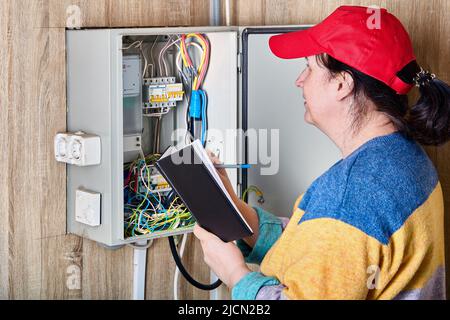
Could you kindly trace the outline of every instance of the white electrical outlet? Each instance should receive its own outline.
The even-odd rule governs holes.
[[[100,193],[84,190],[77,189],[76,192],[75,215],[75,221],[91,226],[99,226],[101,222],[100,218],[101,216],[101,195]]]
[[[55,157],[57,161],[79,166],[88,166],[100,164],[101,158],[101,144],[99,136],[87,134],[83,132],[78,132],[74,133],[60,133],[55,136],[54,145]]]

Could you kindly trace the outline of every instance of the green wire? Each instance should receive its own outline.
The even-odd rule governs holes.
[[[132,188],[128,188],[136,195],[130,195],[131,199],[142,197],[142,201],[138,204],[133,202],[126,204],[124,208],[130,211],[129,217],[124,221],[125,233],[128,236],[141,235],[145,233],[144,230],[152,232],[157,232],[169,230],[175,230],[182,227],[189,227],[195,224],[195,220],[193,220],[193,216],[179,199],[171,204],[178,209],[172,209],[170,217],[166,210],[156,209],[157,207],[161,206],[164,201],[164,195],[160,200],[156,198],[150,188],[150,171],[149,166],[153,166],[155,162],[161,155],[150,155],[142,159],[138,159],[130,163],[124,164],[124,169],[129,170],[134,167],[138,176],[136,189],[137,188],[138,192],[134,193]],[[145,167],[148,183],[145,194],[140,192],[143,182],[140,174],[143,164]],[[152,215],[164,213],[162,217],[150,221]],[[143,208],[144,204],[148,202],[147,208]],[[130,182],[135,180],[130,178]],[[155,199],[158,203],[154,204]],[[173,227],[177,224],[177,228]]]

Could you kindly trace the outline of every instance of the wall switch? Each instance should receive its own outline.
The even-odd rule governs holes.
[[[101,195],[100,193],[84,190],[77,189],[76,192],[75,215],[75,221],[91,226],[99,226],[101,222],[100,220],[101,214]]]

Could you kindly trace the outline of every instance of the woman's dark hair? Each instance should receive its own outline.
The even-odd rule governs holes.
[[[347,72],[352,76],[354,83],[353,93],[357,104],[352,111],[354,115],[353,129],[358,129],[368,111],[363,99],[370,99],[375,105],[378,111],[387,115],[398,131],[424,145],[441,145],[450,139],[450,87],[444,82],[433,77],[429,74],[422,73],[423,77],[419,81],[420,98],[416,104],[410,108],[407,95],[399,95],[391,88],[382,82],[355,69],[341,62],[326,54],[316,56],[318,63],[327,68],[332,77],[342,72]],[[405,82],[411,84],[415,84],[417,74],[422,70],[414,60],[396,75]]]

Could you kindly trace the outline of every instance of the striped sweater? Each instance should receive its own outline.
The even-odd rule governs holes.
[[[252,249],[242,241],[237,242],[248,263],[259,263],[261,272],[252,272],[243,277],[232,289],[232,299],[445,299],[444,238],[444,215],[442,191],[435,168],[420,146],[399,133],[388,135],[374,138],[363,145],[346,158],[339,161],[312,183],[306,192],[299,197],[294,206],[293,214],[287,223],[260,208],[255,208],[259,218],[259,238]]]

